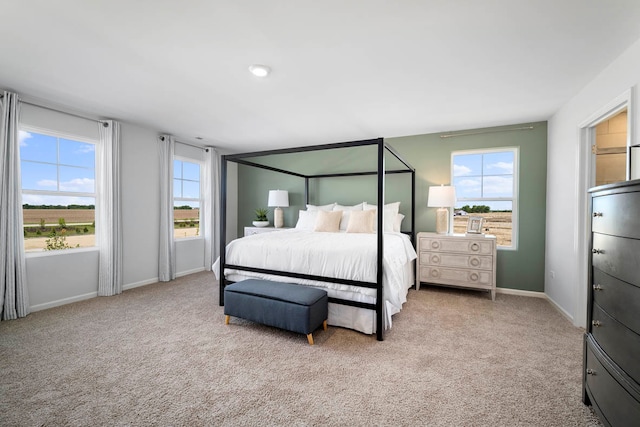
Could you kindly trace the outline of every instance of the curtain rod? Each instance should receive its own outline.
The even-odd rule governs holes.
[[[461,136],[465,136],[482,134],[493,133],[512,131],[516,131],[533,130],[535,126],[523,126],[525,127],[511,128],[507,129],[491,130],[482,131],[468,132],[455,133],[445,134],[440,135],[440,138],[447,138]]]
[[[19,102],[25,104],[41,108],[60,113],[87,120],[96,122],[101,123],[106,127],[108,125],[105,120],[96,119],[91,117],[89,117],[74,113],[72,113],[51,107],[23,100],[18,97]],[[4,94],[0,94],[0,98],[4,98]]]
[[[202,149],[206,151],[204,152],[209,152],[209,148],[213,148],[215,147],[203,146],[202,146],[186,142],[180,141],[176,139],[175,142],[178,143],[196,148]],[[160,136],[160,138],[163,142],[165,140],[165,136]]]

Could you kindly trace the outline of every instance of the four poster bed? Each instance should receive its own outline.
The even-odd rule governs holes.
[[[415,170],[380,138],[378,139],[222,156],[221,169],[221,212],[220,257],[213,267],[220,281],[220,305],[224,305],[224,289],[227,284],[251,278],[293,283],[325,289],[329,296],[329,324],[354,329],[367,334],[376,333],[377,340],[383,340],[385,330],[391,326],[391,316],[401,310],[409,288],[415,283],[414,266],[416,255],[412,242],[415,236]],[[295,228],[268,233],[262,233],[234,240],[226,246],[227,186],[227,167],[229,162],[255,167],[304,179],[304,199],[307,210],[302,209]],[[357,147],[376,149],[375,170],[366,169],[354,172],[300,173],[290,168],[275,167],[263,161],[266,157],[327,150],[353,149]],[[341,206],[334,203],[323,206],[310,205],[310,182],[324,178],[347,178],[367,175],[376,177],[377,206],[364,202],[354,206]],[[400,231],[403,216],[399,212],[399,202],[385,204],[385,177],[390,174],[409,174],[411,180],[410,209],[405,211],[410,217],[410,230]],[[324,229],[318,223],[335,221],[339,215],[340,230]],[[400,166],[391,170],[385,170],[385,156],[389,156],[390,162]],[[373,227],[370,231],[362,230],[368,220]]]

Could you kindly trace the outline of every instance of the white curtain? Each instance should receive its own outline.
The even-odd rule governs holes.
[[[18,130],[19,100],[17,94],[5,91],[0,103],[1,116],[0,131],[0,307],[2,320],[8,320],[26,316],[29,312],[29,307],[24,249],[19,149]]]
[[[160,205],[159,209],[160,213],[159,248],[159,268],[158,275],[159,281],[169,281],[175,279],[176,275],[176,261],[174,235],[173,174],[173,161],[175,141],[174,137],[167,135],[163,135],[159,137],[158,143],[160,160]]]
[[[110,296],[122,293],[123,284],[122,271],[123,256],[122,245],[122,220],[120,174],[121,163],[120,154],[120,126],[118,122],[107,120],[98,123],[101,143],[96,156],[96,170],[98,186],[97,193],[101,195],[101,200],[97,204],[96,221],[99,225],[97,232],[97,242],[100,249],[99,260],[98,295],[103,296]]]
[[[219,235],[220,219],[219,199],[220,183],[220,156],[214,148],[209,147],[205,153],[205,163],[203,193],[204,197],[203,216],[203,223],[201,227],[205,241],[205,255],[204,264],[207,271],[211,270],[213,265],[219,254],[219,246],[217,236]]]

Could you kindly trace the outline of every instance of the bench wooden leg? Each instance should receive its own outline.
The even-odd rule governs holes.
[[[230,321],[230,315],[225,315],[225,325],[229,325]]]
[[[323,329],[326,331],[328,328],[327,321],[326,319],[323,323]]]
[[[310,333],[311,334],[307,334],[308,341],[310,345],[314,345],[314,342],[312,334]]]

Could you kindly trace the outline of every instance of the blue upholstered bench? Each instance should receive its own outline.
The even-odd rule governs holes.
[[[229,324],[231,315],[258,323],[300,333],[306,334],[310,345],[314,345],[312,333],[321,325],[327,330],[328,304],[328,297],[326,291],[305,286],[257,279],[249,279],[226,286],[224,290],[224,304],[225,324]]]

